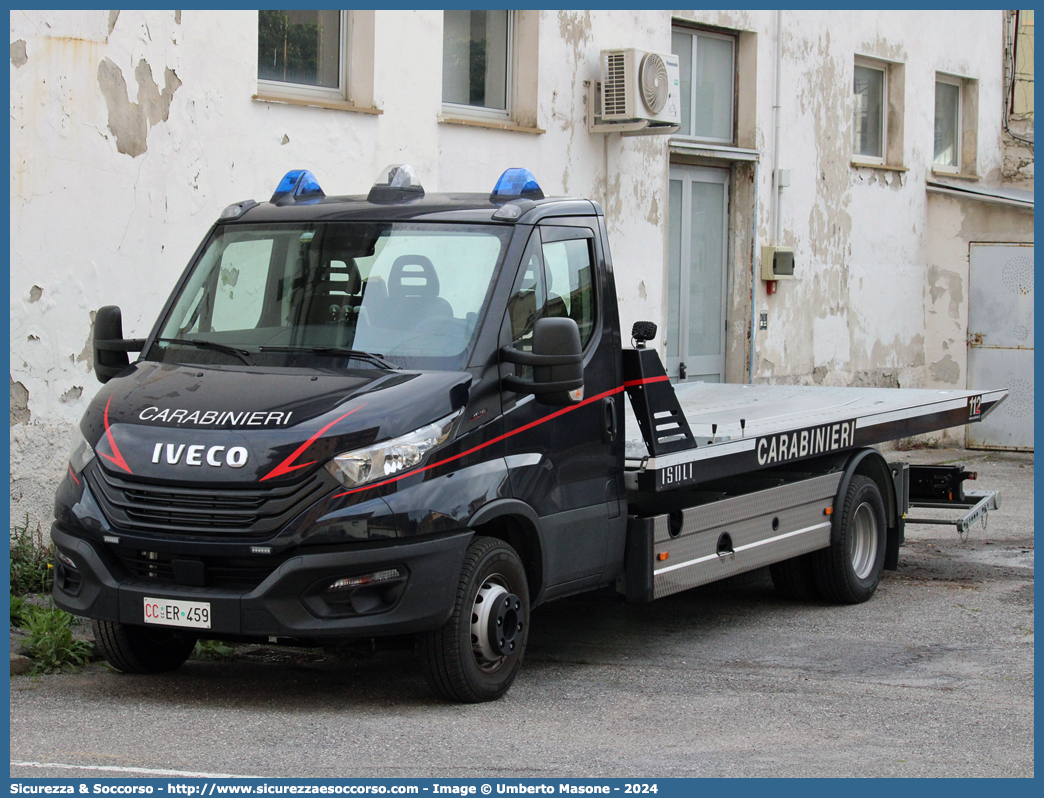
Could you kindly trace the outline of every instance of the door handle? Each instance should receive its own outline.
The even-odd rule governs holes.
[[[602,437],[603,443],[609,444],[616,440],[617,432],[617,423],[615,407],[615,402],[613,397],[604,397],[601,402],[603,427],[602,425]]]

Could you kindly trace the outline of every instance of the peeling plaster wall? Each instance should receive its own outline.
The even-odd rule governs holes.
[[[925,180],[929,178],[934,142],[934,92],[936,71],[965,75],[979,80],[979,170],[985,184],[998,184],[1001,176],[1000,117],[1001,87],[1001,12],[963,12],[951,15],[928,12],[783,12],[783,99],[780,167],[791,170],[791,185],[782,191],[780,244],[796,248],[798,279],[780,283],[778,293],[769,297],[759,279],[756,310],[769,313],[769,329],[757,334],[756,381],[916,387],[933,383],[926,361],[926,286],[930,277]],[[903,64],[902,170],[854,167],[851,163],[853,59],[858,54]],[[771,199],[771,140],[764,147],[759,195]],[[771,89],[759,98],[759,128],[771,131]],[[772,62],[771,32],[760,43],[759,65]],[[770,243],[771,230],[764,226],[758,230],[760,242]]]
[[[541,11],[536,121],[543,135],[440,124],[442,12],[386,10],[375,13],[374,104],[385,113],[370,115],[255,101],[257,14],[251,11],[124,11],[11,12],[11,430],[13,511],[47,527],[54,484],[61,478],[69,435],[98,387],[90,354],[94,311],[104,303],[122,306],[125,336],[144,337],[191,254],[223,207],[246,197],[264,200],[288,169],[309,167],[331,193],[363,193],[385,164],[408,161],[430,191],[486,191],[507,166],[524,165],[534,170],[546,193],[592,197],[606,209],[623,329],[639,318],[664,326],[668,153],[667,138],[587,134],[587,79],[597,79],[600,48],[670,49],[672,17],[745,33],[753,74],[743,98],[742,143],[762,153],[756,186],[751,166],[735,166],[731,186],[727,376],[732,381],[747,380],[751,269],[771,235],[773,104],[776,15],[771,11]],[[1001,177],[1001,12],[784,12],[781,166],[791,170],[792,185],[783,191],[781,244],[796,247],[799,276],[770,297],[756,279],[754,311],[769,313],[769,329],[755,334],[756,381],[923,386],[953,332],[933,322],[950,323],[951,265],[930,254],[943,243],[928,241],[926,178],[932,153],[935,70],[979,79],[979,166],[986,184]],[[905,61],[904,173],[850,167],[852,62],[855,53]],[[948,349],[962,373],[963,359]]]
[[[1004,132],[1004,182],[1014,187],[1030,191],[1034,191],[1034,152],[1032,147]],[[1032,115],[1028,125],[1011,122],[1010,127],[1022,137],[1032,139],[1033,133]]]

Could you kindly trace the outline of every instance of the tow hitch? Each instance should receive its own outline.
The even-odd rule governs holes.
[[[1000,508],[1000,492],[989,490],[964,490],[964,481],[977,479],[977,472],[967,471],[961,466],[937,466],[903,465],[896,474],[896,464],[892,465],[897,482],[903,481],[904,508],[968,510],[958,519],[905,517],[905,523],[929,524],[954,526],[962,540],[966,537],[975,523],[980,521],[982,530],[986,529],[989,511]]]

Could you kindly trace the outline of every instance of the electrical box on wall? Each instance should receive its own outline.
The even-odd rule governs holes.
[[[761,279],[767,281],[774,281],[795,279],[795,262],[794,249],[785,247],[765,246],[762,249],[762,262]]]

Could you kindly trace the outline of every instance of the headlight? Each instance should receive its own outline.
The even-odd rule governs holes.
[[[330,474],[347,487],[353,487],[384,478],[412,468],[420,464],[429,452],[446,441],[450,435],[455,420],[461,413],[457,411],[451,415],[415,431],[364,449],[348,452],[335,457],[324,466]]]
[[[70,466],[74,473],[78,473],[95,457],[95,453],[93,449],[87,441],[77,425],[74,435],[72,448],[69,457]]]

